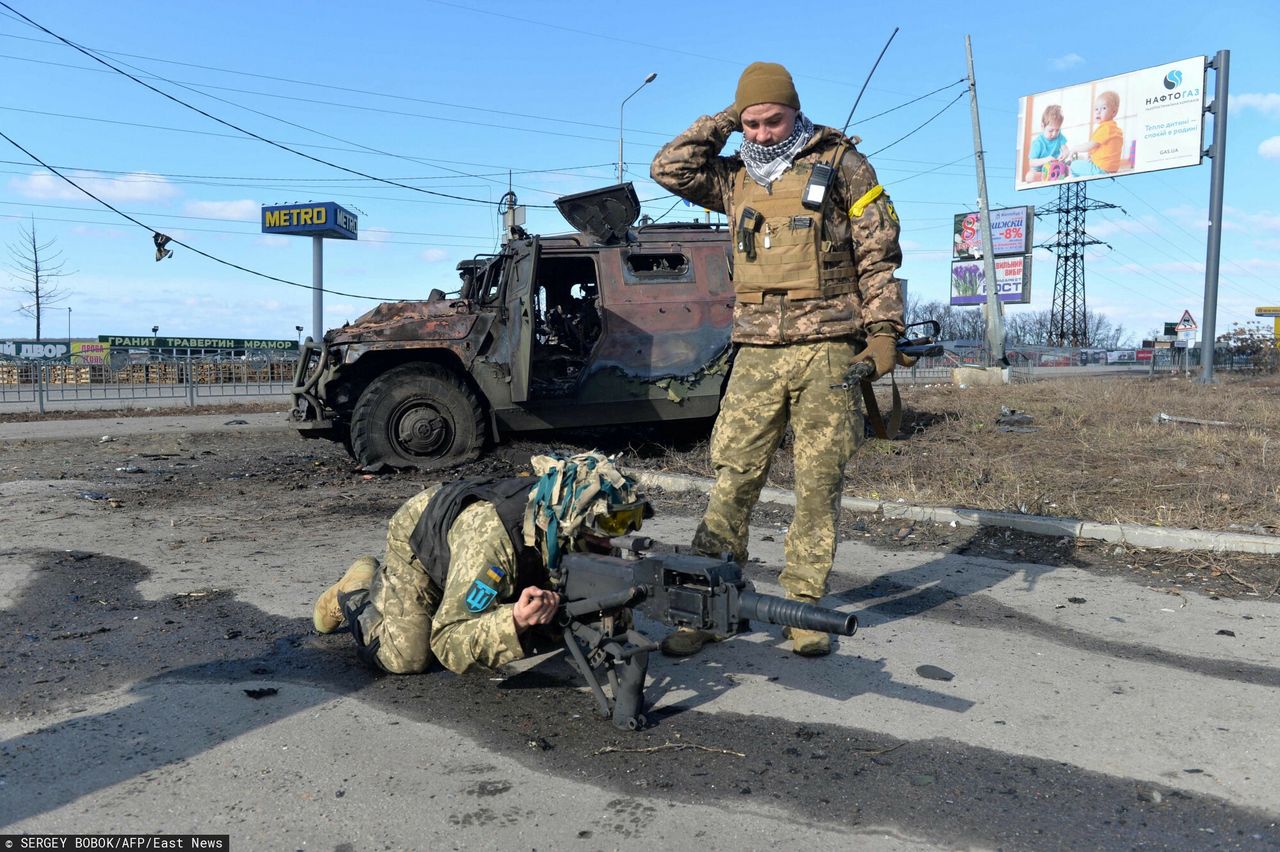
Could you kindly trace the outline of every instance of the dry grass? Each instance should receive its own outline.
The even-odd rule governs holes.
[[[909,386],[902,388],[905,412],[902,438],[890,442],[873,440],[864,445],[847,470],[846,493],[889,501],[1071,517],[1098,521],[1265,533],[1280,533],[1280,381],[1225,377],[1209,387],[1183,378],[1091,378],[1044,381],[995,387]],[[666,457],[667,468],[705,475],[710,474],[705,444]],[[1027,433],[999,431],[996,421],[1004,407],[1028,414],[1039,431]],[[770,474],[770,483],[789,488],[793,473],[786,443]],[[1232,423],[1226,427],[1152,422],[1162,412],[1172,416]]]

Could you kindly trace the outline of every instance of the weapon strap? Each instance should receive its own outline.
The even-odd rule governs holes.
[[[901,427],[902,415],[902,406],[900,393],[894,375],[890,373],[892,392],[892,408],[887,422],[882,417],[871,379],[863,379],[859,382],[863,398],[866,415],[876,437],[885,440],[890,440],[897,435]]]

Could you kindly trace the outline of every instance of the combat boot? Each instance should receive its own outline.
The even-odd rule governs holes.
[[[791,627],[786,627],[783,631],[784,635],[792,640],[792,652],[800,656],[813,657],[825,656],[831,653],[831,640],[829,634],[819,631],[814,631]],[[811,604],[817,604],[819,599],[811,596],[796,594],[789,591],[785,593],[786,599]]]
[[[379,568],[379,561],[371,556],[363,556],[355,560],[340,579],[319,596],[313,608],[313,626],[318,633],[325,634],[334,632],[343,626],[345,620],[339,604],[339,595],[369,588],[375,571]]]
[[[660,649],[664,655],[674,657],[681,657],[693,655],[709,642],[719,641],[719,637],[710,631],[693,628],[681,627],[660,641]]]
[[[829,655],[831,649],[830,635],[824,632],[806,630],[797,628],[788,628],[788,634],[792,642],[792,651],[799,656],[814,657]]]

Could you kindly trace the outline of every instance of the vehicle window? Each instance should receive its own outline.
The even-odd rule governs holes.
[[[630,284],[693,282],[693,272],[689,257],[681,252],[625,252],[624,265],[624,282]]]

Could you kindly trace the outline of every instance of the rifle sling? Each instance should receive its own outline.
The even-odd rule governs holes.
[[[873,382],[867,379],[863,379],[859,382],[867,417],[877,438],[890,440],[897,436],[901,426],[902,416],[902,406],[900,393],[894,375],[890,372],[892,391],[892,406],[889,418],[887,422],[882,417],[874,391]]]

